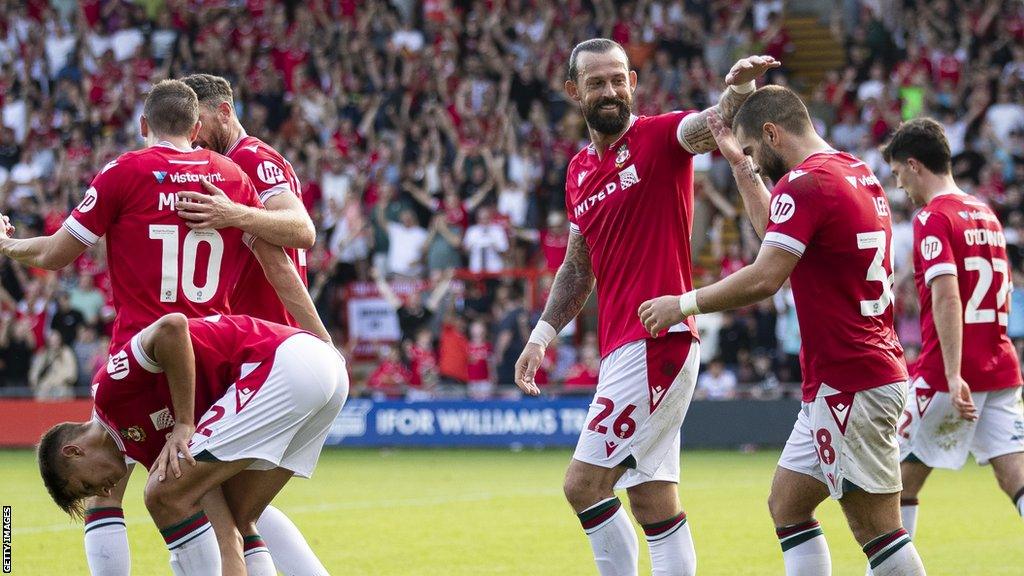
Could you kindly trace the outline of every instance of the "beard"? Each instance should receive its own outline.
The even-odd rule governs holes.
[[[625,130],[631,114],[631,101],[624,99],[611,97],[599,99],[587,106],[583,107],[582,112],[589,127],[597,132],[608,135],[617,134]],[[613,111],[602,110],[601,107],[613,103],[617,108]]]
[[[785,166],[783,159],[766,145],[763,145],[762,150],[763,157],[758,163],[761,172],[770,179],[774,183],[778,183],[790,169]]]

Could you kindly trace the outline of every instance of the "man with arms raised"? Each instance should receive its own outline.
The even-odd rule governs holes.
[[[299,329],[242,316],[214,316],[196,320],[171,313],[148,326],[117,351],[96,377],[94,417],[90,422],[59,424],[43,435],[37,450],[41,476],[54,501],[67,513],[82,517],[84,497],[108,494],[128,471],[124,461],[125,454],[150,469],[144,500],[170,551],[172,570],[176,576],[221,575],[273,576],[277,573],[268,554],[247,554],[245,565],[222,565],[220,549],[205,510],[210,492],[220,493],[249,550],[264,549],[254,522],[292,476],[311,476],[329,429],[347,397],[348,383],[344,362],[331,345]]]
[[[922,352],[914,368],[913,383],[900,426],[903,488],[901,506],[904,527],[913,535],[917,518],[918,494],[932,468],[960,469],[971,452],[980,464],[990,463],[1000,487],[1011,498],[1019,514],[1024,517],[1024,408],[1021,397],[1022,380],[1017,354],[1007,334],[1011,275],[1002,225],[985,203],[961,191],[952,177],[950,147],[940,124],[930,119],[917,119],[901,125],[883,152],[900,186],[921,209],[914,219],[914,276],[921,304]]]
[[[190,230],[176,211],[177,196],[187,190],[198,194],[201,204],[212,200],[200,192],[213,180],[231,201],[258,209],[259,198],[249,178],[231,160],[209,150],[193,150],[191,144],[201,129],[196,93],[181,81],[166,80],[153,87],[145,103],[140,126],[148,147],[121,155],[97,174],[81,203],[58,231],[49,236],[18,240],[7,237],[9,229],[0,234],[0,253],[28,265],[54,270],[64,267],[105,235],[116,316],[110,350],[118,349],[135,333],[166,313],[179,312],[193,318],[228,311],[230,297],[251,249],[243,242],[243,232],[236,228]],[[89,500],[84,543],[92,574],[105,576],[122,576],[130,573],[130,555],[121,506],[127,475],[110,495]],[[257,238],[250,245],[284,304],[302,326],[325,339],[329,338],[294,267],[280,248]],[[284,519],[282,531],[292,524]]]
[[[850,527],[877,576],[918,576],[926,573],[899,516],[900,474],[896,424],[904,403],[907,377],[902,350],[893,327],[891,243],[892,237],[888,203],[879,182],[862,160],[832,149],[814,131],[806,107],[792,90],[767,86],[753,93],[734,118],[735,137],[718,118],[711,121],[722,155],[731,162],[743,197],[760,208],[750,210],[753,225],[764,242],[754,263],[710,286],[644,302],[637,312],[652,335],[693,315],[743,307],[773,295],[790,277],[802,336],[803,406],[778,464],[768,503],[782,545],[787,576],[826,576],[831,574],[831,560],[823,533],[813,514],[818,505],[830,496],[839,500]],[[776,184],[766,209],[768,194],[757,167]]]
[[[571,232],[565,261],[558,270],[543,314],[516,364],[516,383],[527,395],[540,393],[533,379],[548,343],[581,309],[597,282],[601,368],[596,394],[564,481],[564,491],[590,540],[601,576],[638,574],[638,541],[630,520],[614,494],[615,487],[627,489],[633,516],[644,526],[655,575],[692,575],[697,567],[688,525],[678,497],[680,428],[692,395],[700,356],[693,323],[677,322],[658,340],[651,339],[633,313],[642,301],[667,291],[682,291],[691,288],[689,239],[693,212],[693,156],[716,148],[706,120],[713,109],[730,119],[754,88],[754,79],[780,64],[769,57],[752,56],[736,63],[725,79],[727,86],[717,106],[702,112],[674,112],[652,117],[631,116],[637,79],[621,46],[608,39],[593,39],[577,44],[570,57],[566,92],[581,108],[593,142],[569,162],[566,185],[566,202]]]

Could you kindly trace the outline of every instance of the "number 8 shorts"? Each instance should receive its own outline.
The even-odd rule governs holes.
[[[903,408],[907,383],[899,382],[856,392],[841,392],[822,383],[815,401],[803,405],[779,461],[779,467],[814,477],[825,484],[833,498],[840,499],[846,491],[855,487],[870,493],[887,494],[902,491],[896,425]]]
[[[629,468],[617,483],[616,488],[626,488],[650,481],[679,481],[680,429],[694,392],[700,354],[699,342],[688,333],[670,333],[662,337],[631,342],[619,347],[602,360],[597,388],[573,457],[579,461],[607,468],[623,465]]]
[[[254,458],[249,470],[268,470],[279,467],[291,470],[296,476],[311,477],[331,425],[342,408],[348,393],[348,380],[343,359],[332,347],[311,334],[299,333],[280,343],[272,362],[265,362],[246,373],[201,417],[190,445],[190,452],[200,460],[204,451],[221,462]]]

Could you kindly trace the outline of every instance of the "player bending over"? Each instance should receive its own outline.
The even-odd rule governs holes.
[[[37,453],[42,479],[57,506],[73,516],[83,517],[85,497],[108,494],[127,472],[124,455],[137,460],[151,470],[145,490],[145,504],[168,545],[172,570],[178,576],[234,574],[264,576],[277,574],[270,556],[257,531],[255,521],[292,476],[311,477],[330,426],[347,398],[348,384],[344,361],[332,346],[305,331],[244,316],[216,316],[191,320],[180,314],[169,314],[148,326],[117,351],[95,377],[95,414],[90,422],[57,424],[42,436]],[[227,515],[244,538],[244,557],[222,565],[221,552],[206,513]]]
[[[255,256],[278,296],[271,304],[286,307],[299,326],[329,338],[295,267],[282,249],[263,238],[269,232],[258,226],[249,231],[261,235],[246,246],[241,228],[190,229],[177,210],[178,199],[195,192],[191,206],[205,206],[223,198],[254,210],[262,206],[255,185],[235,163],[212,151],[192,148],[191,143],[203,132],[196,92],[180,81],[166,80],[154,85],[146,99],[139,129],[146,139],[146,148],[121,155],[97,173],[83,199],[59,230],[48,236],[24,239],[9,238],[14,229],[0,230],[0,253],[27,265],[54,270],[62,268],[105,235],[116,316],[110,350],[115,352],[135,333],[167,313],[180,312],[191,318],[229,312],[237,281]],[[121,503],[128,482],[128,476],[106,497],[89,499],[84,540],[90,571],[95,576],[127,576],[130,572],[130,552]],[[292,523],[272,506],[260,523],[267,529],[270,548],[289,574],[325,573]],[[202,192],[216,180],[218,194],[211,196]],[[301,570],[289,569],[293,559],[304,564]]]
[[[700,358],[695,326],[681,318],[659,340],[652,339],[632,312],[645,300],[659,294],[692,288],[690,242],[693,211],[693,155],[712,151],[716,146],[706,121],[712,109],[730,119],[754,88],[754,80],[780,63],[769,57],[756,56],[739,60],[725,77],[727,88],[715,108],[699,112],[672,112],[647,118],[631,115],[637,79],[620,44],[606,39],[591,39],[576,45],[570,57],[566,92],[579,104],[593,142],[569,162],[566,184],[566,204],[571,231],[565,261],[559,268],[542,316],[516,364],[516,384],[529,395],[540,393],[533,380],[547,345],[581,309],[597,282],[598,289],[599,339],[602,361],[596,394],[564,481],[564,492],[589,538],[601,576],[634,576],[638,570],[638,540],[632,524],[613,489],[626,488],[634,518],[643,526],[649,545],[654,575],[694,575],[696,555],[678,492],[681,426],[693,392]]]
[[[789,576],[828,576],[831,572],[831,560],[823,533],[813,514],[818,505],[830,495],[839,501],[851,529],[877,576],[905,576],[926,574],[908,533],[902,528],[899,511],[900,475],[896,425],[904,403],[907,377],[902,350],[893,326],[891,244],[892,237],[889,208],[884,191],[865,163],[845,152],[834,151],[814,131],[806,107],[790,89],[768,86],[753,93],[734,118],[735,137],[726,125],[713,119],[712,126],[724,158],[729,159],[744,197],[768,195],[755,165],[774,182],[769,209],[751,220],[764,242],[754,263],[712,285],[680,295],[660,297],[643,303],[637,313],[652,335],[693,315],[747,306],[774,294],[790,277],[802,336],[803,405],[774,475],[769,504]]]
[[[1011,279],[1003,228],[988,205],[959,189],[952,176],[950,147],[940,124],[930,119],[917,119],[901,125],[883,152],[898,182],[914,203],[922,207],[914,219],[914,277],[921,304],[922,351],[913,371],[912,385],[899,428],[903,486],[901,512],[904,527],[913,536],[917,520],[918,494],[932,468],[960,469],[971,452],[979,464],[990,463],[1000,487],[1012,500],[1019,514],[1024,515],[1024,407],[1021,396],[1022,381],[1018,357],[1007,333]]]

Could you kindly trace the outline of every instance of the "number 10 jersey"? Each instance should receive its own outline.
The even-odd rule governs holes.
[[[229,312],[228,299],[246,261],[242,231],[234,228],[215,230],[192,230],[175,210],[176,196],[179,191],[206,192],[200,181],[207,178],[233,201],[249,206],[262,207],[253,184],[237,165],[227,158],[205,149],[184,150],[162,143],[145,149],[124,154],[108,164],[95,177],[81,202],[63,224],[64,229],[85,245],[92,246],[104,235],[116,313],[110,349],[118,350],[137,332],[165,314],[179,312],[191,318]]]
[[[772,191],[769,217],[764,244],[791,252],[800,258],[790,277],[802,341],[803,401],[813,402],[822,383],[842,392],[856,392],[907,380],[902,348],[894,329],[893,295],[892,234],[889,207],[884,192],[877,179],[863,162],[847,153],[830,150],[812,155],[781,178]]]

